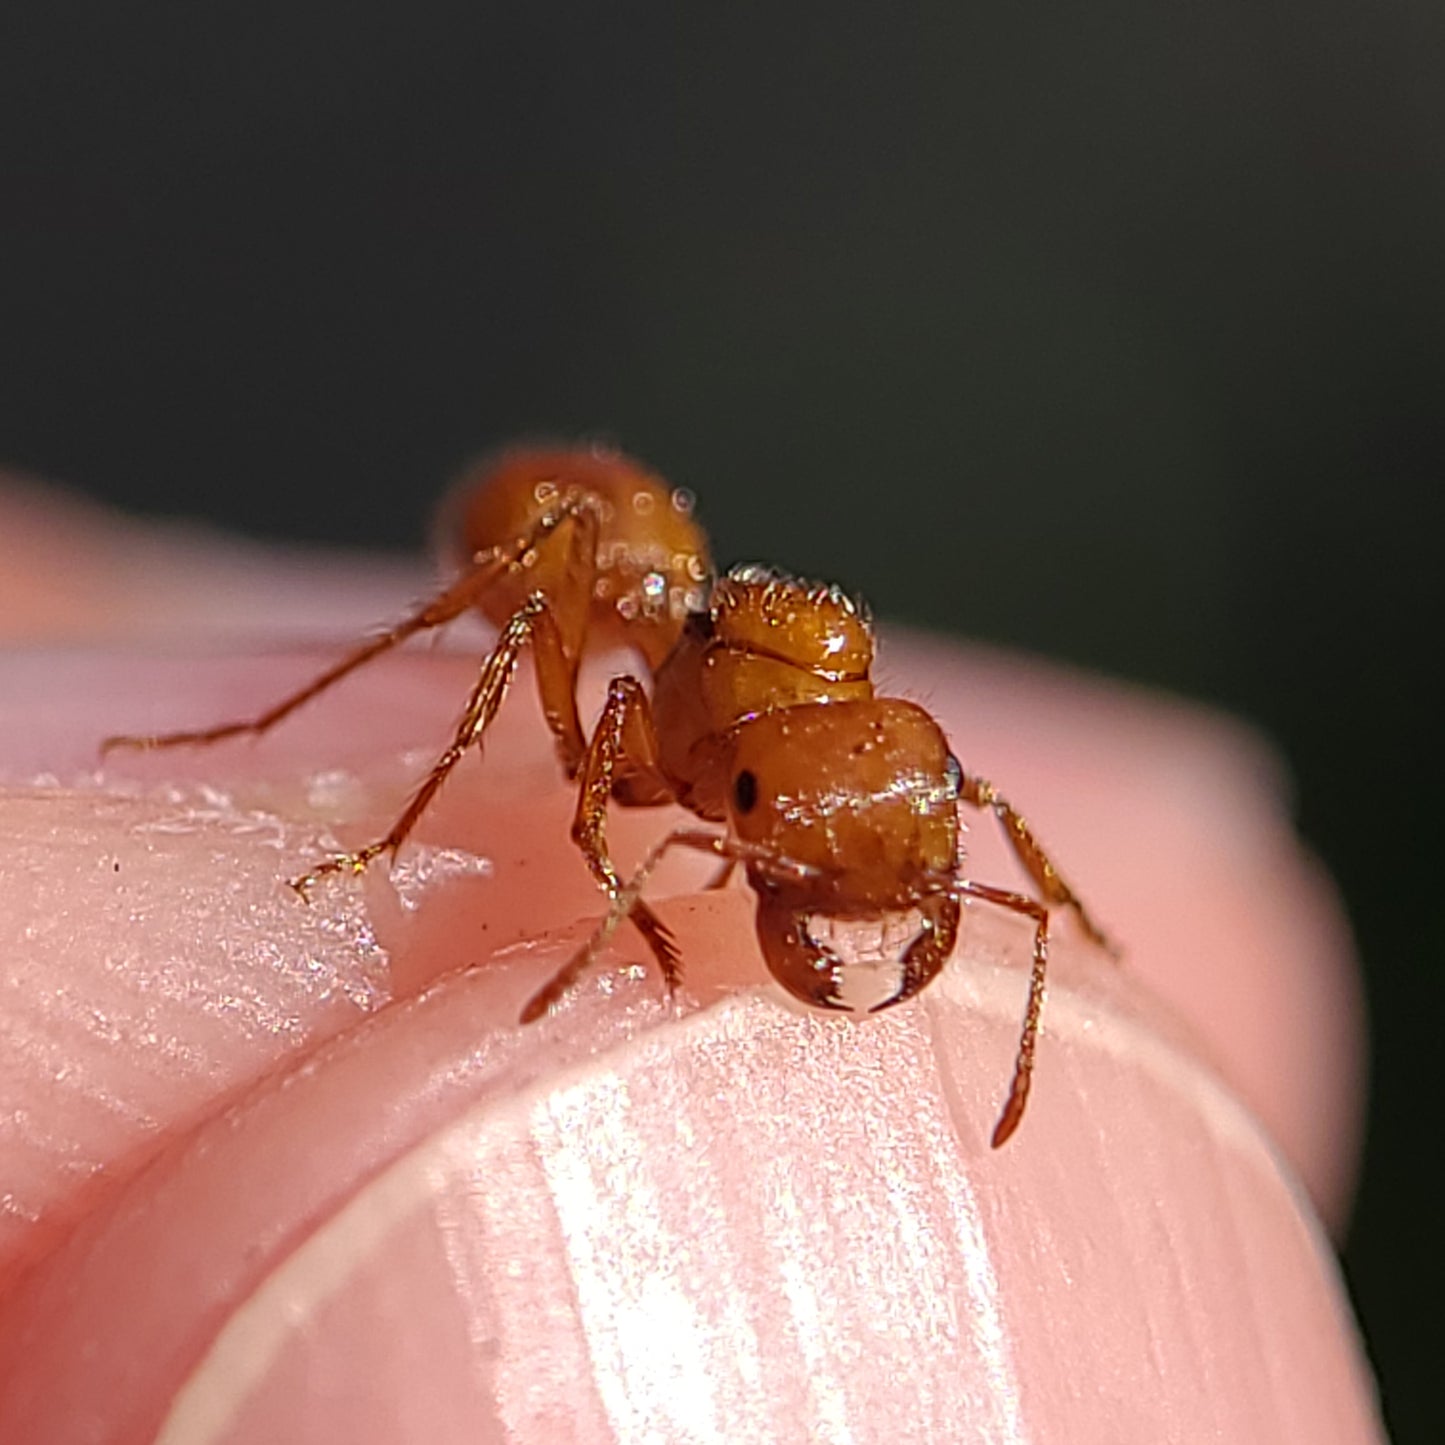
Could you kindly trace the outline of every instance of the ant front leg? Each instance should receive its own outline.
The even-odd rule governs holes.
[[[783,858],[764,846],[693,828],[678,828],[666,835],[646,856],[626,885],[617,892],[607,915],[587,943],[560,968],[527,1003],[520,1016],[520,1023],[531,1023],[544,1015],[558,1002],[598,956],[625,917],[633,916],[644,885],[666,854],[678,846],[710,854],[719,859],[756,865],[781,881],[804,886],[817,880],[817,869]]]
[[[353,853],[338,855],[291,882],[290,886],[308,902],[311,888],[322,878],[341,871],[359,874],[383,852],[394,856],[457,764],[471,747],[478,745],[508,692],[523,647],[531,640],[537,650],[537,674],[575,676],[575,662],[567,657],[551,606],[545,594],[534,592],[506,624],[493,650],[488,654],[452,740],[387,834]],[[576,721],[575,697],[571,705],[572,721]]]
[[[992,1147],[999,1148],[1012,1136],[1022,1120],[1031,1085],[1046,989],[1049,912],[1042,904],[1026,895],[967,880],[959,880],[953,886],[960,895],[977,898],[1031,918],[1036,923],[1028,1000],[1009,1094],[991,1139]]]
[[[658,764],[658,746],[648,698],[637,678],[622,675],[611,682],[605,706],[581,763],[578,800],[571,833],[597,883],[615,905],[625,889],[609,853],[606,832],[607,805],[614,795],[626,784],[629,802],[644,804],[668,802],[673,794]],[[673,938],[659,917],[639,898],[634,898],[629,911],[633,922],[645,938],[661,970],[670,995],[680,979],[680,961]]]
[[[704,891],[719,891],[726,887],[731,880],[738,866],[737,859],[728,859],[717,869],[713,876],[704,886]]]
[[[1077,895],[1064,880],[1025,820],[991,783],[982,778],[962,775],[959,792],[962,800],[981,810],[991,810],[998,819],[1015,854],[1038,887],[1045,904],[1072,909],[1088,938],[1117,960],[1122,951],[1094,921]]]

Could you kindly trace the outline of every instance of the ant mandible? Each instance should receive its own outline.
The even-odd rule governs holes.
[[[394,856],[454,767],[481,740],[510,687],[522,649],[531,642],[541,704],[567,775],[580,781],[571,835],[612,906],[601,928],[525,1005],[523,1023],[540,1018],[563,996],[625,916],[643,933],[671,992],[681,978],[678,950],[666,927],[640,896],[646,879],[667,851],[684,846],[725,860],[725,874],[742,863],[757,900],[756,932],[769,971],[793,996],[815,1007],[843,1010],[848,963],[809,930],[809,921],[866,919],[916,910],[920,931],[901,953],[898,988],[873,1011],[912,998],[938,974],[955,945],[962,901],[972,897],[1024,915],[1035,924],[1029,995],[1010,1091],[991,1141],[1000,1147],[1019,1126],[1030,1089],[1044,997],[1051,907],[1069,907],[1091,940],[1114,951],[1015,809],[984,779],[964,773],[935,720],[920,706],[873,692],[873,632],[866,611],[844,593],[757,567],[736,567],[712,587],[706,540],[692,513],[691,498],[623,454],[598,448],[518,448],[476,471],[457,489],[455,530],[465,564],[455,582],[424,606],[255,719],[196,731],[108,738],[101,747],[161,748],[263,733],[361,665],[418,633],[445,625],[473,606],[500,627],[453,737],[388,833],[355,852],[333,857],[290,884],[303,898],[327,874],[362,871],[383,852]],[[677,802],[726,833],[679,827],[664,837],[625,885],[608,852],[605,813],[610,800],[635,807]],[[1040,898],[962,878],[957,805],[994,811]],[[590,741],[581,727],[576,700],[577,672],[585,650],[620,642],[637,649],[653,678],[651,697],[636,676],[617,676]]]

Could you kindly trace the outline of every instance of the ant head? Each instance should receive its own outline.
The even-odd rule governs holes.
[[[908,907],[933,892],[956,869],[959,773],[940,728],[924,709],[899,699],[866,699],[784,709],[756,717],[737,727],[727,799],[731,826],[738,839],[764,848],[781,861],[775,873],[765,864],[752,865],[753,882],[758,891],[789,895],[791,906],[839,913]],[[785,864],[807,866],[808,876],[790,878]]]
[[[874,652],[871,619],[865,606],[836,587],[807,582],[763,566],[750,564],[732,568],[713,590],[712,611],[714,633],[727,647],[774,657],[779,660],[841,678],[867,677]]]

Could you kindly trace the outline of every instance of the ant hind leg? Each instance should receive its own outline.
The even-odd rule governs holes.
[[[407,617],[352,650],[316,678],[254,718],[200,729],[149,735],[114,735],[101,740],[101,757],[116,749],[154,750],[178,746],[201,746],[244,735],[260,737],[304,705],[362,666],[418,634],[443,627],[472,607],[518,560],[570,518],[592,516],[580,502],[542,519],[524,536],[507,545],[479,554],[461,577]],[[595,551],[595,518],[589,528],[578,528],[592,538]]]
[[[115,749],[152,750],[177,746],[204,745],[243,735],[261,736],[302,706],[368,662],[421,632],[446,625],[471,606],[492,579],[490,569],[476,568],[404,620],[352,650],[329,669],[255,718],[201,729],[150,735],[112,735],[99,744],[102,757]]]

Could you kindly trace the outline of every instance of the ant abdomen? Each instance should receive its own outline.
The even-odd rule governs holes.
[[[505,624],[534,592],[542,592],[559,615],[575,610],[593,648],[624,642],[638,648],[654,667],[672,646],[687,616],[705,606],[712,574],[706,538],[693,513],[693,497],[620,451],[605,446],[516,446],[480,462],[461,477],[442,513],[446,542],[462,569],[513,547],[519,539],[535,539],[478,600],[477,606],[496,624]]]

